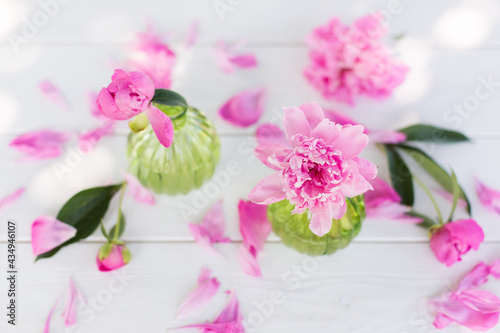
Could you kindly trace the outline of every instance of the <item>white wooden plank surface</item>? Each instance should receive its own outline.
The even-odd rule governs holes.
[[[124,46],[149,20],[171,36],[172,45],[178,50],[188,26],[196,19],[200,24],[200,40],[189,52],[181,52],[173,87],[206,113],[214,122],[222,139],[222,157],[218,174],[232,158],[242,167],[242,173],[231,178],[228,185],[221,190],[231,244],[216,245],[228,261],[205,254],[192,240],[178,205],[192,203],[194,195],[171,197],[159,196],[155,207],[137,205],[127,198],[125,212],[128,224],[124,237],[129,244],[134,259],[123,271],[135,278],[88,324],[82,311],[79,332],[165,332],[166,328],[211,319],[224,304],[224,296],[218,295],[209,308],[187,321],[175,321],[178,303],[193,287],[200,268],[204,265],[213,269],[225,288],[234,287],[239,296],[249,332],[369,332],[398,333],[435,332],[424,300],[444,291],[478,262],[498,259],[500,252],[500,219],[480,206],[473,188],[473,176],[477,175],[494,187],[500,188],[497,170],[500,141],[499,86],[473,111],[457,118],[449,110],[473,97],[482,77],[500,81],[498,59],[500,48],[500,4],[494,0],[401,1],[402,11],[391,16],[388,42],[395,43],[395,51],[411,68],[411,73],[393,97],[383,102],[360,100],[354,109],[325,100],[307,84],[300,71],[308,61],[304,39],[311,29],[336,15],[346,22],[374,11],[389,9],[389,0],[356,1],[326,0],[297,1],[273,0],[242,1],[220,21],[211,1],[192,0],[174,1],[72,0],[66,5],[27,43],[14,52],[7,38],[7,32],[20,33],[24,17],[31,19],[41,8],[37,0],[2,0],[0,6],[0,197],[24,185],[28,188],[26,195],[14,205],[0,211],[0,220],[17,219],[20,251],[20,325],[14,330],[0,320],[0,332],[41,332],[46,315],[71,274],[86,295],[91,298],[103,293],[116,277],[96,271],[94,259],[103,238],[97,233],[84,242],[65,249],[52,259],[34,264],[29,242],[30,224],[38,214],[55,214],[65,200],[82,188],[119,180],[118,170],[127,168],[125,153],[127,126],[122,123],[115,136],[105,138],[91,154],[84,156],[70,175],[58,180],[53,170],[54,163],[65,161],[66,156],[56,160],[32,164],[15,164],[18,154],[6,146],[15,135],[39,128],[52,128],[78,132],[98,125],[88,114],[86,93],[107,84],[112,70],[110,64],[123,58]],[[242,131],[224,123],[216,114],[218,107],[237,91],[256,86],[268,86],[269,99],[261,122],[272,120],[283,106],[317,100],[326,107],[343,111],[374,129],[393,129],[417,122],[426,122],[463,131],[474,139],[474,144],[424,147],[443,165],[453,167],[472,202],[475,217],[486,232],[486,241],[476,253],[468,254],[465,261],[448,269],[436,261],[428,246],[426,232],[417,227],[385,221],[366,221],[360,234],[352,246],[328,258],[294,291],[281,279],[284,273],[307,262],[307,258],[283,246],[272,234],[261,261],[264,279],[259,280],[244,276],[236,258],[236,249],[240,242],[236,205],[269,170],[250,157],[255,125]],[[257,55],[260,67],[232,75],[223,74],[216,68],[211,48],[218,39],[248,40],[247,50]],[[38,82],[48,78],[63,89],[73,109],[66,113],[45,101],[38,91]],[[274,289],[283,290],[287,298],[259,328],[251,324],[256,315],[255,301],[263,303]],[[385,170],[385,161],[374,146],[365,153]],[[493,281],[485,287],[500,295],[500,281]],[[421,198],[416,208],[426,212],[433,206]],[[0,251],[4,251],[6,234],[3,227],[0,231]],[[111,225],[115,217],[113,205],[105,224]],[[468,332],[456,325],[442,332]],[[4,279],[0,279],[0,301],[3,301]],[[406,36],[396,44],[391,38],[402,33]],[[207,205],[192,220],[199,222]]]

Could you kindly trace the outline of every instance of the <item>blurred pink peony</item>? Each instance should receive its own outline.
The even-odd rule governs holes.
[[[344,26],[338,18],[334,18],[326,25],[317,27],[308,38],[307,42],[310,48],[310,54],[311,63],[304,69],[304,74],[308,81],[328,99],[332,99],[354,105],[354,96],[363,95],[378,99],[390,96],[391,92],[404,81],[408,67],[394,59],[388,46],[383,44],[380,39],[387,31],[380,14],[374,14],[357,19],[351,26]]]
[[[317,102],[303,104],[299,107],[288,107],[284,109],[284,125],[286,137],[290,146],[286,146],[278,143],[270,143],[259,145],[254,152],[260,160],[269,167],[277,171],[264,179],[255,187],[249,195],[250,200],[258,204],[270,204],[286,199],[295,205],[294,213],[302,213],[308,209],[312,214],[310,225],[311,231],[321,237],[331,229],[332,219],[340,219],[346,213],[346,202],[345,197],[353,197],[373,189],[368,180],[375,178],[378,168],[372,163],[358,156],[364,149],[368,142],[368,136],[363,134],[364,128],[360,125],[339,125],[325,118],[323,111]]]
[[[483,231],[476,221],[469,219],[459,220],[447,223],[433,232],[430,241],[430,246],[439,261],[449,266],[453,265],[456,261],[461,261],[461,256],[472,249],[477,250],[480,244],[484,239],[484,235]]]

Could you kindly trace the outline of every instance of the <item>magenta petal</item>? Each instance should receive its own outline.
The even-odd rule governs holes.
[[[368,135],[363,134],[364,130],[363,126],[359,125],[344,125],[341,131],[338,139],[335,144],[337,148],[341,151],[344,158],[349,159],[353,158],[362,152],[368,143]]]
[[[258,144],[261,145],[271,143],[281,144],[287,147],[288,143],[284,133],[282,129],[277,126],[269,123],[266,123],[259,126],[256,131],[256,136]]]
[[[146,110],[146,114],[157,137],[161,144],[167,148],[171,146],[174,138],[174,130],[172,122],[168,116],[160,110],[153,106],[151,106]]]
[[[288,107],[284,109],[283,122],[287,139],[289,143],[293,146],[295,145],[293,138],[295,135],[300,134],[306,136],[310,136],[310,129],[309,124],[305,115],[303,111],[296,107]]]
[[[2,199],[0,199],[0,209],[1,209],[9,205],[10,205],[19,199],[24,193],[26,189],[24,188],[20,188],[11,194],[7,196]]]
[[[62,316],[64,317],[65,326],[68,327],[76,324],[77,319],[78,301],[80,297],[85,303],[85,300],[78,289],[76,287],[74,283],[72,278],[70,278],[67,292],[66,297],[65,305]]]
[[[457,290],[461,291],[464,290],[480,286],[484,284],[488,281],[488,277],[490,273],[490,267],[483,263],[479,263],[461,280]]]
[[[236,126],[243,127],[247,127],[257,122],[260,118],[264,110],[266,95],[266,90],[262,87],[257,89],[253,89],[242,91],[228,100],[218,111],[220,116],[226,121]]]
[[[490,267],[490,274],[494,276],[496,279],[500,279],[500,260],[496,260]]]
[[[34,160],[38,160],[60,156],[62,154],[64,145],[70,137],[68,133],[50,130],[40,130],[23,134],[18,136],[10,142],[9,146],[28,155],[27,159]]]
[[[244,332],[242,324],[243,317],[240,311],[239,302],[236,295],[235,291],[229,291],[229,300],[226,306],[216,318],[213,322],[214,324],[227,323],[234,323],[238,325],[240,329],[239,331],[236,330],[228,332],[233,332],[237,333],[240,332]]]
[[[245,274],[250,276],[257,277],[261,278],[262,276],[261,270],[257,260],[256,254],[252,254],[247,246],[241,245],[238,249],[238,257],[241,265]]]
[[[299,107],[303,112],[308,122],[311,131],[317,127],[325,118],[323,111],[317,102],[312,102],[310,103],[305,103],[299,106]]]
[[[469,219],[460,220],[451,222],[446,224],[445,228],[450,231],[454,238],[458,241],[471,247],[472,249],[477,250],[479,246],[484,240],[484,233],[482,229],[475,220]]]
[[[44,327],[43,333],[50,333],[50,326],[53,315],[54,312],[57,306],[60,301],[60,299],[57,299],[55,303],[49,312],[48,317],[47,315],[46,321]]]
[[[309,225],[309,229],[315,234],[320,237],[321,237],[330,231],[332,223],[332,210],[330,209],[325,209],[323,212],[314,214],[312,215],[311,220]]]
[[[235,54],[234,51],[238,46],[229,46],[223,41],[219,41],[216,45],[214,52],[216,61],[220,69],[224,72],[230,74],[234,72],[236,68],[244,68],[242,69],[251,68],[257,66],[257,61],[256,57],[252,54]],[[242,45],[241,41],[239,44]]]
[[[381,130],[377,131],[372,131],[368,134],[370,139],[372,142],[390,144],[397,144],[406,141],[406,135],[403,133],[395,131],[384,131]]]
[[[33,222],[31,230],[32,244],[32,248],[34,255],[38,256],[39,255],[47,252],[59,246],[76,235],[77,229],[50,216],[40,216]]]
[[[137,178],[130,174],[122,170],[121,172],[124,178],[127,183],[127,193],[133,197],[137,202],[139,202],[151,205],[155,205],[155,198],[153,194],[141,184]]]
[[[117,245],[113,244],[111,251],[107,257],[100,259],[98,254],[96,258],[96,263],[98,267],[99,271],[106,272],[115,270],[121,268],[129,262],[125,262],[123,255],[123,251],[125,247],[122,245]]]
[[[253,247],[258,252],[262,251],[265,242],[272,229],[269,221],[267,217],[267,206],[256,204],[249,201],[239,200],[238,208],[240,223],[240,229],[243,239],[243,243],[250,248]]]
[[[98,98],[96,103],[97,105],[97,109],[105,116],[111,119],[118,120],[123,120],[132,118],[135,115],[121,112],[115,102],[114,98],[110,93],[107,88],[102,88],[99,93]]]
[[[482,205],[489,210],[498,214],[500,214],[500,191],[499,191],[487,186],[477,178],[475,180],[475,185],[477,194]]]
[[[262,204],[266,205],[280,201],[286,198],[286,194],[283,190],[283,182],[280,173],[276,172],[262,179],[257,185],[250,193],[248,197],[251,201],[258,204]]]
[[[220,285],[219,281],[215,278],[210,278],[211,270],[202,267],[198,281],[198,287],[185,298],[181,304],[177,314],[177,318],[179,319],[183,318],[189,314],[198,310],[210,301],[215,295],[219,289]]]
[[[59,107],[66,111],[68,111],[70,108],[67,102],[59,88],[56,87],[52,82],[48,81],[42,81],[39,85],[40,90],[44,97],[49,101],[55,104]]]

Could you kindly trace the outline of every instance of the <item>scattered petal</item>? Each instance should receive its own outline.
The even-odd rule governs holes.
[[[151,205],[155,205],[155,198],[153,194],[141,184],[137,178],[130,174],[122,170],[121,172],[124,178],[127,183],[127,193],[131,196],[138,202],[139,202]]]
[[[20,135],[11,141],[9,146],[28,155],[20,160],[27,161],[31,161],[57,157],[61,155],[63,151],[63,145],[67,142],[70,137],[68,133],[50,130],[39,130]]]
[[[475,185],[477,194],[482,205],[489,210],[498,214],[500,214],[500,191],[494,189],[486,185],[477,178],[475,180]]]
[[[188,30],[185,42],[185,47],[188,48],[192,47],[196,42],[198,38],[199,32],[199,22],[195,21],[190,26]]]
[[[0,200],[0,209],[1,209],[9,205],[10,205],[19,199],[24,193],[26,189],[24,188],[20,188],[11,194],[7,196]]]
[[[244,245],[241,245],[238,249],[238,257],[244,273],[248,275],[261,278],[262,274],[260,267],[257,260],[257,254],[254,248],[251,249]]]
[[[50,216],[39,216],[33,223],[31,228],[32,248],[34,255],[38,256],[39,255],[47,252],[59,246],[76,235],[77,229]]]
[[[177,318],[180,319],[185,317],[189,314],[198,310],[210,301],[215,295],[219,289],[220,283],[215,277],[210,279],[211,271],[208,269],[203,267],[200,273],[200,276],[198,280],[198,287],[185,298],[182,303],[179,309],[177,314]]]
[[[50,102],[55,104],[59,107],[68,112],[70,108],[67,102],[59,88],[58,88],[51,82],[47,80],[45,81],[40,82],[39,87],[41,92],[46,99]]]
[[[232,97],[219,109],[219,115],[226,121],[236,126],[243,127],[247,127],[257,122],[260,118],[264,110],[266,95],[266,90],[262,87],[257,89],[252,89],[243,91]]]
[[[114,133],[114,129],[115,123],[110,120],[105,120],[101,125],[94,129],[85,132],[78,137],[79,143],[79,149],[86,153],[90,152],[97,144],[101,140],[106,136],[112,135]]]
[[[228,46],[224,41],[220,41],[216,44],[215,53],[216,61],[220,69],[224,72],[230,74],[234,72],[238,68],[245,69],[252,68],[257,66],[257,62],[256,57],[252,54],[235,54],[235,50],[243,46],[243,43],[239,43],[239,45],[232,46]]]

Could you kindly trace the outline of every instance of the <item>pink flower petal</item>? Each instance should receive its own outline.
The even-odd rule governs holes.
[[[260,161],[270,168],[277,170],[281,170],[281,169],[269,161],[269,158],[276,155],[281,156],[285,153],[285,151],[290,149],[288,147],[280,144],[271,143],[267,144],[260,145],[254,150],[254,154],[258,157]]]
[[[70,276],[69,283],[66,298],[65,305],[62,316],[64,317],[65,326],[68,327],[75,325],[77,320],[77,315],[78,305],[77,301],[80,299],[85,302],[86,302],[80,292],[76,287],[72,278]]]
[[[44,327],[43,333],[50,333],[50,326],[54,311],[56,310],[56,308],[60,301],[60,299],[57,299],[55,303],[49,312],[48,317],[47,315],[46,321]]]
[[[71,136],[68,133],[50,130],[40,130],[27,133],[19,136],[12,140],[9,145],[13,148],[28,155],[22,160],[41,160],[43,159],[57,157],[61,155],[63,151],[63,146]]]
[[[267,206],[256,204],[249,201],[240,200],[238,206],[240,222],[240,229],[243,239],[243,243],[249,247],[255,248],[257,252],[261,252],[267,238],[271,231],[271,225],[267,217]]]
[[[103,117],[103,115],[101,111],[98,106],[97,101],[99,94],[95,92],[91,91],[90,91],[88,92],[87,93],[87,98],[89,105],[91,115],[96,118],[99,119]]]
[[[32,246],[33,253],[37,256],[47,252],[57,247],[72,238],[76,235],[77,229],[50,216],[39,216],[33,223],[31,228]]]
[[[490,266],[483,263],[479,263],[461,280],[457,289],[459,291],[465,290],[480,286],[484,284],[488,281],[488,277],[490,273]]]
[[[11,194],[7,196],[0,200],[0,209],[1,209],[9,205],[10,205],[19,199],[24,193],[26,189],[24,188],[20,188]]]
[[[111,250],[111,251],[107,257],[100,259],[98,254],[96,258],[96,263],[99,271],[103,272],[107,272],[115,270],[120,268],[124,266],[129,262],[124,259],[123,251],[124,251],[126,246],[113,244]]]
[[[210,301],[215,295],[219,289],[221,283],[215,278],[210,278],[211,272],[208,268],[202,268],[198,282],[198,287],[185,298],[181,304],[177,314],[177,318],[180,319],[185,317],[189,314],[194,312],[198,310]]]
[[[323,139],[328,145],[339,138],[343,126],[334,123],[327,119],[323,119],[312,131],[311,136],[318,139]]]
[[[321,237],[330,231],[332,223],[332,210],[330,209],[325,209],[322,213],[314,214],[312,215],[309,227],[312,232],[318,236]]]
[[[101,125],[94,129],[85,132],[78,137],[79,141],[79,149],[86,153],[90,152],[97,144],[100,141],[106,136],[112,135],[114,133],[114,129],[115,123],[110,120],[105,120]]]
[[[286,137],[289,143],[294,147],[295,143],[293,139],[295,135],[300,134],[309,137],[310,135],[310,129],[309,124],[305,115],[303,111],[296,107],[288,107],[284,109],[283,123],[285,130]]]
[[[500,214],[500,191],[494,189],[486,185],[477,178],[475,180],[475,185],[477,194],[482,205],[489,210],[498,214]]]
[[[233,73],[237,68],[246,69],[251,68],[257,66],[257,62],[256,57],[252,54],[235,54],[234,52],[239,46],[233,47],[229,46],[223,41],[219,41],[216,45],[214,52],[217,64],[222,71],[229,74]],[[242,45],[242,43],[239,44]]]
[[[357,122],[351,118],[344,114],[340,112],[331,110],[324,110],[324,113],[325,117],[338,124],[343,125],[348,125],[346,124],[355,125],[359,125],[361,124]]]
[[[256,187],[252,190],[248,196],[248,199],[255,203],[267,205],[273,203],[280,201],[286,198],[286,194],[283,190],[283,181],[279,173],[275,172],[262,180],[258,183]]]
[[[299,107],[303,112],[308,122],[311,131],[313,131],[325,118],[323,111],[317,102],[312,102],[310,103],[305,103],[299,106]]]
[[[166,148],[170,147],[173,141],[174,137],[174,130],[172,122],[168,116],[160,110],[153,106],[151,106],[147,109],[146,114],[157,137],[161,144]]]
[[[374,130],[369,132],[369,137],[372,142],[382,143],[389,144],[397,144],[406,141],[406,135],[403,133],[395,131],[380,130],[376,131],[375,132]]]
[[[122,170],[121,172],[124,178],[127,183],[127,193],[135,199],[135,201],[151,205],[155,205],[155,198],[153,194],[141,184],[137,178],[130,174]]]
[[[230,98],[218,111],[220,116],[226,121],[236,126],[243,127],[247,127],[257,122],[260,118],[264,110],[266,95],[266,90],[262,87],[257,89],[253,89],[245,90]]]
[[[256,136],[258,144],[261,145],[269,143],[274,143],[281,144],[287,147],[288,143],[286,139],[284,132],[278,126],[268,123],[266,123],[259,126],[256,131]]]
[[[44,97],[50,102],[55,104],[62,109],[66,111],[69,111],[70,107],[59,88],[58,88],[51,82],[47,80],[48,81],[43,81],[39,83],[39,88]]]
[[[252,254],[251,250],[246,245],[241,245],[238,249],[238,257],[244,273],[250,276],[261,278],[262,276],[261,270],[257,260],[257,255],[254,250]]]
[[[201,224],[197,224],[189,223],[188,226],[193,237],[198,244],[207,251],[220,255],[213,247],[212,243],[227,243],[231,239],[224,237],[225,229],[225,222],[222,203],[221,199],[210,209],[204,217]]]
[[[185,47],[188,48],[192,47],[196,42],[198,38],[199,32],[199,22],[195,21],[190,26],[188,30],[185,42]]]
[[[364,149],[368,143],[368,136],[364,134],[364,127],[360,125],[344,125],[341,131],[338,139],[335,143],[336,147],[341,150],[344,158],[348,159],[353,158],[360,154]]]

